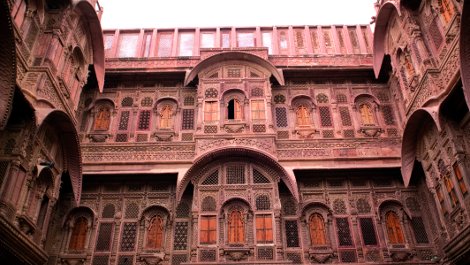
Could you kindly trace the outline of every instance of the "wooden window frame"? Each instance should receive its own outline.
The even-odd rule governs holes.
[[[310,244],[313,246],[327,245],[326,234],[326,229],[324,219],[322,215],[318,213],[312,213],[309,218],[308,226],[309,230]]]
[[[406,243],[405,238],[403,227],[400,222],[400,219],[397,213],[391,210],[385,214],[385,223],[387,236],[389,243],[393,245],[396,244],[404,244]]]
[[[165,234],[164,219],[163,217],[159,215],[154,215],[149,222],[149,226],[147,230],[146,238],[145,243],[146,249],[162,249],[164,245]],[[153,241],[151,240],[156,239]]]
[[[245,242],[245,224],[243,218],[243,213],[239,210],[234,210],[230,212],[228,220],[228,243],[231,244],[244,244]]]
[[[86,243],[86,239],[88,234],[88,222],[87,218],[81,216],[77,218],[76,217],[72,230],[68,249],[74,251],[80,251],[85,250]]]
[[[273,229],[273,224],[272,215],[270,214],[258,214],[255,219],[256,233],[256,242],[259,244],[267,244],[272,243],[274,242]]]
[[[200,219],[200,233],[199,240],[200,244],[210,245],[211,244],[216,244],[217,242],[217,219],[215,215],[212,215],[208,216],[201,216]]]

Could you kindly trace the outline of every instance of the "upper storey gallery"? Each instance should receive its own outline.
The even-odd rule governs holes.
[[[359,25],[349,26],[339,25],[337,26],[302,26],[235,28],[195,28],[166,29],[108,30],[104,32],[104,45],[107,58],[135,58],[158,57],[184,57],[199,56],[201,49],[245,49],[267,47],[269,56],[286,56],[357,54],[370,54],[372,47],[372,34],[368,25]]]

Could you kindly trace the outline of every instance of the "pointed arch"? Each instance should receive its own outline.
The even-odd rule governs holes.
[[[378,78],[382,64],[385,54],[385,38],[387,34],[387,28],[390,18],[396,12],[401,17],[400,7],[394,2],[390,1],[382,5],[379,10],[377,16],[376,20],[376,24],[374,33],[373,58],[373,67],[376,78]]]
[[[412,113],[408,119],[405,126],[402,143],[401,156],[401,171],[405,187],[409,185],[411,176],[413,170],[414,164],[416,158],[416,154],[418,135],[422,126],[429,122],[433,124],[437,127],[438,131],[441,131],[441,128],[438,116],[438,106],[419,109]]]
[[[467,1],[463,1],[463,8],[461,16],[460,45],[460,67],[463,85],[463,89],[465,98],[467,105],[470,109],[470,5]]]
[[[240,60],[252,62],[261,66],[268,70],[277,82],[281,85],[285,85],[284,77],[282,71],[277,69],[275,66],[265,59],[250,53],[243,52],[237,51],[230,51],[218,53],[207,58],[199,62],[192,70],[187,72],[184,81],[184,85],[187,86],[195,79],[202,70],[208,68],[216,63],[223,61],[234,60]]]
[[[82,164],[80,147],[78,135],[74,124],[70,117],[64,112],[60,110],[45,108],[38,108],[36,111],[36,118],[38,125],[37,133],[41,132],[46,126],[50,126],[56,130],[57,134],[61,135],[60,142],[64,152],[65,161],[64,170],[68,172],[72,185],[73,193],[75,201],[78,204],[80,200],[82,183]]]
[[[208,164],[227,157],[240,157],[252,161],[256,161],[270,167],[273,173],[277,175],[286,185],[297,202],[299,201],[299,197],[296,179],[294,175],[284,169],[277,161],[274,157],[260,150],[256,150],[249,147],[225,147],[208,151],[199,156],[193,161],[192,165],[185,174],[178,178],[176,195],[177,203],[181,200],[182,195],[188,184],[194,176],[198,176],[202,174]]]
[[[98,83],[99,92],[103,92],[104,82],[105,64],[104,62],[105,60],[104,43],[102,31],[101,24],[96,11],[92,4],[88,1],[84,0],[73,0],[73,7],[83,16],[84,20],[87,24],[88,29],[91,43],[90,44],[93,50],[93,62],[92,60],[95,75]]]
[[[17,66],[16,61],[16,55],[15,40],[12,21],[11,19],[9,6],[7,1],[1,1],[0,6],[1,15],[0,18],[0,59],[1,57],[0,66],[2,70],[0,73],[0,130],[4,129],[12,110],[13,99],[16,85],[16,70]]]

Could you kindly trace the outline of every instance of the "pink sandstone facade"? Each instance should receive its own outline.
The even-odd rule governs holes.
[[[88,264],[92,265],[221,264],[470,264],[470,255],[470,25],[470,4],[462,0],[377,0],[374,32],[366,25],[246,27],[113,30],[101,31],[100,20],[102,9],[97,0],[4,0],[0,1],[0,256],[1,264]]]

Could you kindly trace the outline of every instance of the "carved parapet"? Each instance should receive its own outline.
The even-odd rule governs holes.
[[[298,135],[299,135],[300,138],[313,138],[314,133],[315,134],[319,134],[319,131],[313,128],[295,128],[297,129],[293,132]]]
[[[164,259],[168,256],[163,252],[158,252],[156,253],[148,253],[140,254],[139,256],[139,260],[143,263],[141,264],[150,265],[154,265],[163,264],[161,263],[167,259]]]
[[[361,127],[358,132],[359,132],[365,135],[365,136],[372,137],[379,137],[384,131],[380,127],[374,126],[369,126],[367,127]]]
[[[235,122],[231,123],[227,123],[223,125],[224,130],[228,133],[240,133],[244,132],[247,127],[246,123],[242,122]]]
[[[67,265],[80,265],[85,264],[86,258],[86,253],[81,253],[79,254],[65,254],[61,255],[59,260],[60,262],[60,264]]]
[[[395,262],[403,262],[411,259],[413,255],[411,252],[411,251],[405,249],[399,250],[400,249],[389,250],[389,255],[391,259]]]
[[[90,140],[92,142],[106,142],[107,139],[111,137],[111,134],[105,133],[91,133],[93,134],[88,134],[87,136]]]
[[[32,220],[28,217],[24,215],[22,215],[17,217],[17,225],[18,227],[25,235],[30,236],[34,235],[35,229],[36,231],[36,226]]]
[[[249,248],[241,247],[243,248],[231,248],[223,249],[222,251],[227,260],[238,261],[244,260],[248,259],[249,256],[253,255],[253,251]]]
[[[176,134],[174,131],[163,130],[158,131],[154,132],[152,136],[155,137],[156,141],[172,141],[173,137],[177,135]]]
[[[328,263],[330,259],[334,258],[335,255],[333,250],[328,246],[324,246],[326,247],[311,247],[308,251],[308,256],[309,260],[313,263],[319,263],[323,264],[324,263]]]

